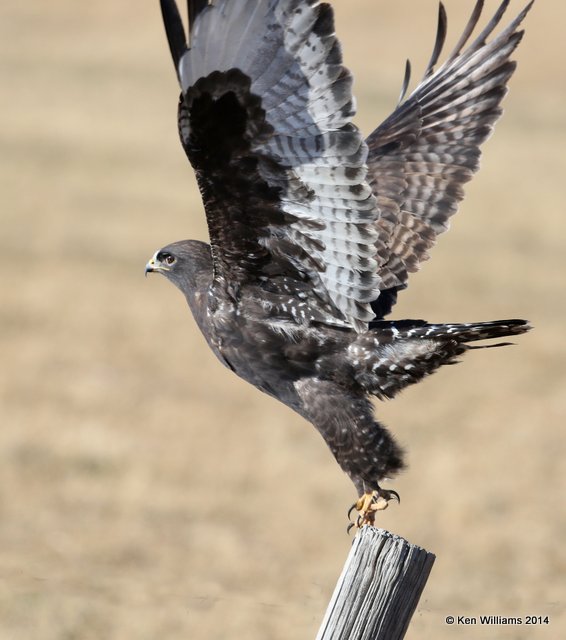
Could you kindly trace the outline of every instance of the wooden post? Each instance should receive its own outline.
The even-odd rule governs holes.
[[[315,640],[402,640],[429,576],[435,558],[433,554],[385,530],[365,525],[357,534]]]

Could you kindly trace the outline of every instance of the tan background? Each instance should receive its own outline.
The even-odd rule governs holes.
[[[191,173],[177,141],[175,117],[177,90],[156,1],[137,2],[54,0],[43,3],[5,0],[0,4],[0,168],[1,199],[0,340],[0,639],[313,639],[349,546],[345,514],[354,492],[313,429],[287,409],[255,391],[220,367],[203,343],[177,290],[158,277],[143,279],[144,263],[158,246],[183,237],[205,237],[204,218]],[[380,524],[436,552],[439,557],[407,638],[559,638],[564,632],[566,518],[564,512],[566,378],[564,337],[566,257],[564,192],[566,161],[564,2],[539,0],[527,22],[528,34],[517,56],[520,63],[497,135],[488,143],[480,177],[470,186],[463,210],[395,310],[395,317],[424,317],[435,322],[528,317],[537,328],[516,347],[470,354],[463,365],[445,370],[377,411],[409,449],[410,469],[395,483],[403,502],[384,513]],[[418,77],[434,42],[436,0],[339,0],[334,3],[347,63],[355,73],[360,125],[368,133],[395,105],[406,55],[411,56]],[[447,614],[549,615],[552,625],[540,628],[446,627]],[[473,2],[449,0],[449,47],[461,32]],[[523,5],[512,0],[512,14]],[[497,4],[488,0],[486,16]]]

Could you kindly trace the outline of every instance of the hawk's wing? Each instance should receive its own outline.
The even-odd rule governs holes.
[[[299,288],[317,319],[363,330],[374,316],[369,303],[379,295],[376,255],[379,249],[376,201],[366,180],[367,148],[357,128],[351,122],[355,109],[351,91],[352,77],[342,65],[341,49],[335,36],[332,8],[315,0],[216,0],[212,5],[204,0],[189,0],[189,45],[174,0],[160,0],[167,33],[182,90],[179,112],[179,127],[183,145],[194,168],[205,206],[213,255],[215,281],[236,294],[242,283],[263,281],[292,294]]]
[[[489,37],[500,21],[509,3],[505,0],[487,26],[470,45],[465,48],[482,12],[483,0],[478,0],[464,33],[446,62],[434,73],[434,68],[442,49],[446,32],[446,14],[441,3],[437,37],[432,57],[423,79],[411,95],[368,138],[368,179],[376,195],[380,214],[376,224],[381,242],[386,246],[386,255],[379,265],[380,297],[371,305],[379,318],[389,313],[399,290],[405,288],[409,273],[417,270],[421,261],[428,259],[428,251],[435,243],[437,235],[445,231],[463,196],[463,185],[470,180],[478,168],[481,144],[487,139],[502,112],[500,104],[507,91],[507,83],[516,66],[510,57],[522,38],[523,32],[517,30],[531,6],[532,1],[505,30],[488,42]],[[408,72],[405,79],[403,95],[408,83]]]

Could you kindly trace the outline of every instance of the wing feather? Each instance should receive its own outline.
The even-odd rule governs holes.
[[[423,82],[434,73],[434,68],[436,65],[440,56],[445,43],[447,31],[447,18],[446,11],[441,1],[439,7],[437,31],[436,39],[431,57],[427,66],[423,78]]]
[[[239,287],[268,278],[300,282],[302,292],[308,283],[311,308],[322,310],[315,316],[327,322],[364,330],[374,315],[369,304],[379,292],[376,257],[379,247],[376,200],[367,181],[367,146],[351,119],[355,113],[351,74],[343,67],[340,47],[335,35],[332,7],[317,0],[257,0],[194,2],[190,8],[190,49],[180,38],[181,29],[176,22],[180,20],[171,0],[162,0],[170,46],[175,55],[182,92],[179,110],[179,126],[182,143],[195,170],[204,201],[212,247],[215,282],[236,296]]]
[[[165,26],[166,34],[175,69],[178,75],[179,62],[187,49],[187,41],[178,8],[174,0],[160,0],[161,9],[163,21]]]
[[[509,59],[524,35],[518,28],[534,2],[529,3],[509,25],[489,41],[509,5],[509,0],[504,0],[486,26],[471,44],[467,44],[481,16],[484,0],[478,0],[463,33],[446,61],[438,70],[434,70],[440,56],[446,33],[446,17],[444,9],[440,4],[437,36],[431,58],[421,83],[367,139],[369,174],[368,178],[377,198],[380,215],[376,223],[382,245],[378,252],[381,296],[371,305],[379,317],[389,313],[399,290],[405,288],[410,273],[416,271],[436,241],[436,236],[449,228],[449,219],[456,211],[464,195],[463,185],[471,179],[479,167],[480,146],[490,135],[501,112],[501,102],[507,91],[507,84],[517,65]],[[403,97],[408,82],[406,74],[402,93]]]

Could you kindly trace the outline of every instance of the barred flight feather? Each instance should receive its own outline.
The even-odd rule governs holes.
[[[376,224],[381,240],[388,249],[387,255],[377,268],[383,287],[405,288],[408,276],[425,260],[438,235],[449,228],[449,219],[456,211],[464,195],[463,185],[470,180],[479,166],[480,146],[489,136],[502,111],[500,104],[507,91],[507,83],[515,69],[515,63],[509,59],[523,36],[517,29],[532,6],[532,2],[493,40],[487,41],[500,22],[509,3],[504,1],[478,37],[466,48],[467,43],[479,21],[484,1],[478,0],[463,34],[446,61],[436,72],[434,68],[441,54],[446,34],[446,15],[442,4],[439,13],[438,32],[431,58],[421,83],[381,126],[376,129],[367,140],[368,148],[369,180],[377,197],[380,216]],[[411,216],[423,222],[419,234],[405,235],[405,228]],[[410,82],[406,74],[402,96]]]

